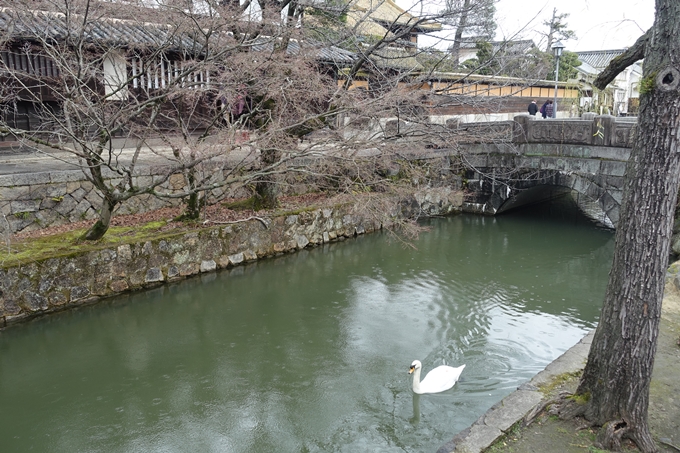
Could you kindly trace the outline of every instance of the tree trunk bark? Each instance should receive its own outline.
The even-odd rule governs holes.
[[[199,194],[196,190],[196,181],[195,168],[190,168],[185,175],[185,181],[190,193],[186,200],[186,206],[184,215],[180,217],[189,220],[198,220],[200,217],[201,202]]]
[[[255,202],[255,209],[270,209],[276,207],[278,202],[278,187],[275,172],[259,178],[255,184],[256,199]],[[267,149],[261,151],[261,157],[262,167],[266,168],[276,163],[280,159],[280,154],[278,151],[271,149]]]
[[[108,230],[109,228],[113,212],[118,203],[118,202],[105,199],[102,203],[99,219],[95,223],[82,237],[84,240],[97,240],[102,238]]]
[[[452,57],[454,63],[454,67],[457,68],[460,66],[460,49],[462,42],[463,34],[467,25],[467,18],[470,5],[470,0],[465,0],[461,11],[461,15],[459,19],[454,37],[453,45],[451,46],[450,53]]]
[[[647,425],[650,382],[656,349],[669,248],[680,177],[680,157],[678,145],[678,132],[680,124],[680,97],[678,93],[680,74],[670,63],[680,58],[680,3],[674,0],[656,0],[657,18],[646,47],[637,138],[628,165],[613,262],[601,316],[577,394],[587,401],[583,410],[584,416],[592,422],[604,427],[597,439],[604,448],[617,449],[624,438],[632,439],[644,453],[657,451]]]

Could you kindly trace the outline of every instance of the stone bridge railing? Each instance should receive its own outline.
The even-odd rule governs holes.
[[[432,148],[449,148],[451,142],[474,144],[486,143],[523,144],[559,144],[632,148],[636,127],[636,117],[615,117],[607,115],[598,116],[593,113],[586,113],[581,118],[557,119],[546,119],[524,115],[518,115],[513,120],[505,121],[464,123],[452,117],[444,122],[411,122],[393,119],[386,121],[383,129],[385,138],[410,141]]]
[[[512,123],[513,143],[566,144],[632,148],[637,125],[635,117],[615,117],[607,115],[599,116],[592,114],[585,114],[581,119],[565,119],[551,120],[535,119],[528,115],[517,116]]]

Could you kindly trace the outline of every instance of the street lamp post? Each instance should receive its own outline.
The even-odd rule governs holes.
[[[557,104],[558,84],[559,66],[559,62],[562,52],[565,47],[559,40],[552,45],[552,49],[554,53],[556,59],[555,82],[555,86],[553,106],[553,113],[552,117],[556,119],[557,111]]]

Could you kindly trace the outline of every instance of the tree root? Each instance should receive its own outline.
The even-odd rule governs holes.
[[[658,450],[649,431],[645,428],[631,425],[624,420],[617,420],[611,421],[601,424],[594,420],[588,420],[588,404],[580,404],[574,401],[567,401],[562,406],[557,409],[557,414],[562,420],[574,419],[581,416],[586,423],[578,428],[583,429],[601,426],[596,437],[595,446],[599,448],[614,451],[620,451],[623,439],[629,439],[635,443],[640,451],[644,453],[656,453]]]
[[[662,438],[658,439],[659,442],[676,450],[676,451],[680,452],[680,447],[679,447],[675,445],[670,442],[670,439],[666,438]]]
[[[580,418],[585,422],[577,428],[581,430],[598,426],[602,426],[597,435],[595,446],[599,448],[615,451],[621,450],[622,440],[629,439],[634,442],[642,453],[656,453],[658,450],[649,431],[644,427],[634,426],[623,420],[610,421],[603,424],[593,420],[589,420],[589,404],[572,397],[570,393],[562,393],[557,397],[542,404],[533,409],[525,418],[525,424],[533,422],[540,412],[549,407],[548,414],[557,416],[563,420],[573,420]]]
[[[531,425],[535,420],[545,409],[556,401],[555,399],[550,399],[552,400],[547,400],[541,403],[536,405],[530,412],[525,415],[522,422],[524,427]]]
[[[534,422],[540,414],[547,410],[547,414],[557,416],[563,420],[574,420],[578,418],[583,421],[576,430],[581,430],[601,426],[596,437],[595,447],[618,452],[621,448],[623,440],[628,439],[635,443],[642,453],[657,453],[658,449],[647,427],[631,425],[623,419],[607,422],[603,424],[588,419],[589,413],[589,404],[578,398],[573,398],[573,393],[563,392],[556,397],[542,402],[535,406],[522,420],[524,428]],[[669,443],[670,439],[662,439],[658,441],[673,448],[680,452],[680,448]]]
[[[620,450],[622,438],[628,433],[629,429],[627,423],[622,420],[616,420],[618,421],[609,422],[603,426],[601,430],[598,433],[596,439],[596,446],[599,448],[604,448],[615,451]]]
[[[232,221],[222,221],[206,220],[202,223],[205,225],[210,223],[218,225],[227,224],[233,224],[250,221],[251,220],[258,220],[264,225],[267,230],[272,222],[268,220],[257,216],[252,216],[245,219],[236,220]]]
[[[587,406],[587,405],[578,402],[571,398],[573,394],[566,392],[562,392],[554,401],[553,405],[549,411],[550,415],[555,415],[564,420],[569,420],[584,416]],[[584,427],[590,427],[591,425]]]
[[[616,451],[620,451],[623,439],[631,439],[643,453],[656,453],[658,450],[648,430],[629,425],[625,420],[618,420],[605,423],[597,435],[596,442],[596,447]]]
[[[562,407],[569,402],[568,398],[573,394],[569,392],[560,392],[559,395],[551,399],[544,401],[536,406],[528,413],[527,413],[523,419],[523,424],[525,427],[530,425],[540,414],[548,408],[548,415],[559,415]]]

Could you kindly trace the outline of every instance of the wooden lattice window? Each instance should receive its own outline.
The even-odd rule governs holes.
[[[5,72],[14,72],[16,71],[39,77],[59,77],[59,70],[55,63],[50,58],[43,55],[23,52],[18,52],[6,50],[1,50],[0,55],[2,62],[2,67],[0,71]]]
[[[132,81],[132,89],[163,89],[171,85],[179,85],[183,87],[199,89],[208,87],[210,84],[210,75],[208,71],[192,71],[187,74],[187,69],[191,63],[185,62],[178,60],[171,60],[163,56],[149,59],[136,56],[129,59],[129,75]]]

